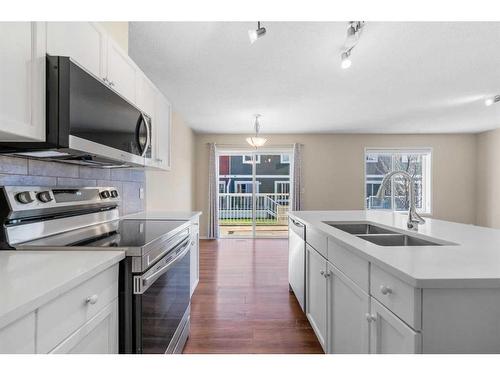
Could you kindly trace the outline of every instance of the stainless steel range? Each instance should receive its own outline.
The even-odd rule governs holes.
[[[97,251],[112,248],[126,251],[126,258],[120,263],[120,320],[120,353],[181,353],[189,333],[190,301],[190,264],[191,230],[189,221],[175,221],[119,219],[118,205],[120,201],[118,191],[111,187],[67,188],[5,186],[0,189],[0,215],[2,222],[0,241],[2,249],[33,250],[81,250]]]

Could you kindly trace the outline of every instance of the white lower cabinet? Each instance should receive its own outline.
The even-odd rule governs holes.
[[[94,317],[86,323],[49,353],[58,354],[70,353],[73,354],[112,354],[118,352],[118,301],[116,298],[113,302],[103,309]]]
[[[327,272],[327,261],[315,250],[310,245],[306,245],[306,315],[322,347],[326,352],[327,342],[327,285],[325,276]]]
[[[6,326],[0,330],[0,353],[5,354],[20,354],[24,353],[29,354],[35,352],[35,313],[33,312]]]
[[[0,353],[86,353],[99,354],[118,353],[118,264],[115,264],[60,295],[40,306],[23,317],[0,329]]]
[[[190,255],[190,291],[192,296],[198,284],[199,280],[199,222],[198,218],[192,221],[192,229]]]
[[[415,331],[373,298],[371,298],[370,346],[370,353],[383,354],[408,354],[421,353],[421,333]]]
[[[369,353],[369,323],[367,319],[367,315],[370,310],[370,296],[333,265],[328,263],[328,348],[328,353],[345,354],[349,354],[356,353],[365,354]]]

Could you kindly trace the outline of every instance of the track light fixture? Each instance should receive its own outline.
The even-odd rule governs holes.
[[[346,69],[350,67],[352,63],[349,57],[350,57],[350,50],[346,51],[341,54],[341,67],[342,69]]]
[[[258,118],[262,116],[260,114],[256,114],[255,117],[255,122],[254,126],[255,130],[255,136],[246,138],[247,143],[253,147],[257,148],[262,146],[267,142],[267,138],[259,137],[259,134],[260,126]]]
[[[260,38],[266,34],[266,30],[265,28],[260,26],[260,22],[259,20],[256,30],[249,30],[248,33],[249,39],[251,44],[252,44],[259,38]]]
[[[346,34],[346,38],[341,55],[341,65],[342,69],[346,69],[350,67],[352,63],[350,57],[352,50],[357,44],[360,38],[361,32],[365,24],[365,21],[350,21],[347,30]]]
[[[490,106],[496,103],[500,102],[500,95],[496,95],[496,96],[488,98],[485,100],[485,104],[486,106]]]

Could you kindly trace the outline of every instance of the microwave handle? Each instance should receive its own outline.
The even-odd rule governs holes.
[[[148,122],[146,117],[141,111],[141,115],[143,119],[144,123],[146,127],[147,139],[146,145],[143,152],[141,156],[144,158],[148,150],[151,146],[151,141],[152,141],[150,124]]]
[[[148,124],[146,118],[146,117],[141,111],[141,113],[136,125],[136,134],[137,144],[139,148],[139,152],[141,157],[144,157],[149,147],[150,143],[150,132]],[[146,126],[146,142],[143,146],[138,139],[140,139],[139,134],[141,128],[143,124]]]

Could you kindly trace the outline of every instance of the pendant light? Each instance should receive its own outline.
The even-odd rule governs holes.
[[[258,120],[260,116],[262,115],[259,114],[255,115],[255,125],[254,123],[255,131],[255,136],[246,138],[246,142],[250,145],[255,148],[262,147],[267,141],[267,139],[259,136],[260,125]]]

